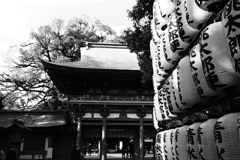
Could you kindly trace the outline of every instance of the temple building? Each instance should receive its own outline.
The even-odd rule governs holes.
[[[124,146],[132,146],[133,150],[134,159],[144,159],[145,151],[148,149],[154,152],[154,147],[156,131],[153,125],[152,109],[153,107],[153,96],[154,94],[152,82],[142,83],[142,74],[139,67],[137,57],[135,53],[131,53],[127,46],[120,44],[108,44],[87,42],[85,47],[81,48],[81,61],[62,63],[41,61],[46,71],[60,92],[68,96],[68,104],[73,115],[66,115],[62,112],[56,113],[56,115],[63,115],[58,120],[62,124],[51,124],[45,132],[45,137],[46,141],[44,150],[47,154],[51,154],[52,160],[61,160],[70,159],[71,149],[76,144],[82,151],[90,145],[93,153],[99,153],[99,159],[104,160],[108,158],[107,153],[115,151],[119,153]],[[36,125],[34,126],[29,126],[30,131],[26,131],[27,135],[37,131],[42,126]],[[23,145],[22,152],[24,147],[24,140],[21,145]],[[7,130],[4,135],[8,135]],[[51,148],[50,151],[45,148]]]

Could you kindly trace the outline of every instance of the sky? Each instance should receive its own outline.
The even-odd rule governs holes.
[[[104,24],[108,25],[114,29],[117,33],[125,28],[132,27],[132,22],[127,16],[127,9],[131,10],[134,5],[136,4],[136,0],[6,0],[1,2],[0,11],[0,20],[1,24],[0,27],[0,71],[5,67],[4,60],[7,56],[7,52],[10,46],[19,45],[24,42],[28,42],[30,31],[36,31],[40,26],[49,24],[56,18],[62,19],[67,23],[71,19],[85,14],[91,18],[96,18],[100,20]]]

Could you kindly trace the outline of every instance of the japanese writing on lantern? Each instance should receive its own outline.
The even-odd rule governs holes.
[[[203,127],[199,127],[197,131],[197,140],[199,144],[202,144],[201,136],[203,135],[202,128]]]
[[[227,85],[225,84],[217,84],[219,81],[218,75],[216,74],[214,70],[215,70],[215,66],[212,62],[213,59],[211,55],[211,51],[207,49],[208,45],[209,44],[203,41],[206,40],[209,38],[209,34],[207,32],[209,28],[207,28],[203,30],[202,39],[201,43],[200,44],[200,50],[202,58],[202,65],[204,74],[207,81],[208,86],[214,91],[219,87],[223,87]]]
[[[221,130],[225,130],[225,129],[222,125],[221,127],[222,122],[221,121],[217,121],[214,126],[214,132],[215,142],[218,143],[222,143],[222,139]]]
[[[239,37],[240,35],[238,30],[240,29],[240,15],[238,14],[240,10],[240,2],[237,0],[232,1],[228,2],[223,11],[222,16],[224,27],[226,31],[226,36],[230,50],[231,56],[233,57],[234,61],[234,68],[239,75],[240,73],[240,58]]]
[[[187,131],[187,140],[188,144],[194,145],[194,136],[197,134],[194,133],[194,129],[193,128],[189,128]]]

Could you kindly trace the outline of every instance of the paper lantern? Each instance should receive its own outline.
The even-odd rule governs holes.
[[[154,105],[153,108],[153,121],[154,127],[156,130],[157,132],[159,130],[158,119],[157,121],[156,114],[156,110]]]
[[[166,152],[165,155],[165,160],[171,160],[173,157],[172,150],[171,139],[171,135],[172,129],[168,129],[170,130],[166,130],[164,134],[164,141],[165,139],[164,143],[164,147]]]
[[[204,74],[201,58],[200,47],[200,45],[198,44],[194,46],[190,52],[189,57],[190,57],[191,71],[193,79],[196,89],[196,91],[202,99],[210,98],[213,99],[217,97],[218,97],[215,91],[214,91],[209,87],[205,77]]]
[[[172,73],[172,81],[171,79],[172,84],[173,96],[174,96],[175,106],[178,108],[173,108],[173,112],[177,111],[180,110],[178,111],[183,111],[184,113],[185,109],[185,108],[183,104],[181,103],[179,95],[180,94],[179,91],[179,85],[178,78],[177,69],[175,69]]]
[[[160,12],[162,17],[166,19],[168,19],[169,15],[171,15],[171,13],[175,11],[176,7],[176,2],[174,2],[171,0],[159,0],[158,3],[159,1]]]
[[[172,42],[171,44],[170,38],[173,38],[171,37],[172,35],[170,29],[173,29],[171,28],[167,28],[169,29],[165,30],[165,34],[162,38],[164,43],[163,42],[163,47],[165,58],[167,62],[173,65],[175,65],[180,58],[181,54],[180,56],[180,52],[175,52],[177,51],[173,49],[176,49],[172,47],[174,47],[173,44]]]
[[[223,95],[235,90],[239,90],[238,86],[239,84],[239,77],[234,70],[230,59],[230,54],[223,31],[222,24],[221,22],[217,22],[210,25],[204,29],[201,35],[200,44],[200,49],[202,64],[202,66],[207,83],[210,89],[214,91],[219,95]]]
[[[159,132],[158,134],[157,132],[156,138],[155,147],[156,159],[159,160],[163,160],[162,156],[162,152],[163,144],[161,143],[163,138],[161,132]]]
[[[195,0],[195,1],[199,8],[200,8],[206,11],[213,12],[217,7],[219,3],[220,2],[223,0]]]
[[[230,56],[232,61],[233,66],[237,74],[240,76],[240,49],[239,45],[240,30],[239,28],[240,18],[239,16],[240,10],[238,6],[239,5],[239,1],[237,0],[233,0],[229,1],[223,10],[222,17],[222,25],[224,29],[225,36],[227,41],[228,48],[230,52]]]
[[[199,30],[202,26],[212,13],[208,11],[206,11],[200,8],[199,7],[196,2],[195,0],[184,0],[184,6],[186,10],[186,19],[188,23],[192,28],[197,29]]]
[[[214,130],[215,144],[216,146],[219,159],[230,160],[234,159],[235,160],[239,160],[240,158],[240,152],[239,137],[239,133],[237,125],[238,125],[239,121],[240,112],[236,112],[238,113],[231,113],[223,116],[219,118],[216,122],[214,126]]]
[[[167,117],[172,118],[176,117],[176,115],[172,114],[169,108],[170,105],[171,107],[171,103],[168,103],[168,98],[167,94],[168,88],[167,90],[166,85],[165,85],[161,88],[160,93],[162,94],[159,94],[159,98],[160,98],[163,104],[165,111]]]
[[[173,60],[179,60],[180,56],[184,53],[185,50],[189,45],[190,44],[183,41],[182,40],[179,34],[180,29],[177,24],[177,22],[176,13],[174,12],[170,15],[169,19],[168,28],[168,34],[169,42],[168,44],[170,49],[169,50],[174,53],[175,56],[172,55],[172,57],[177,57]]]
[[[156,57],[157,59],[156,50],[156,46],[153,41],[152,39],[150,42],[150,50],[152,59],[153,75],[153,82],[154,92],[156,93],[158,92],[158,88],[163,81],[165,80],[165,75],[166,77],[167,73],[158,69],[157,68],[157,62]]]
[[[172,84],[172,75],[165,81],[166,89],[166,96],[168,103],[170,112],[174,114],[175,113],[180,113],[183,111],[179,109],[177,105],[176,107],[175,97],[174,96]]]
[[[179,33],[180,37],[182,40],[183,41],[187,43],[190,43],[191,41],[198,32],[198,30],[191,27],[188,23],[186,17],[186,11],[184,7],[184,0],[177,0],[176,13],[178,26],[179,28]]]
[[[189,160],[197,159],[200,160],[199,152],[198,147],[197,136],[197,132],[198,128],[201,124],[201,122],[196,122],[194,123],[187,128],[187,142],[188,152]]]
[[[183,160],[188,160],[188,156],[187,143],[187,138],[186,133],[188,126],[189,125],[185,125],[176,129],[175,140],[175,145],[176,159]]]
[[[169,43],[167,37],[168,39],[168,35],[167,34],[163,34],[165,35],[160,39],[160,43],[158,43],[157,48],[157,61],[158,61],[157,63],[159,68],[163,71],[168,73],[173,67],[173,64],[169,62],[168,58],[171,59],[171,57],[167,55],[169,54],[167,49],[166,48],[166,44]],[[167,33],[166,31],[165,33]]]
[[[159,38],[160,37],[162,36],[163,32],[167,27],[167,23],[168,21],[162,17],[161,12],[160,14],[159,0],[155,0],[153,4],[153,18],[156,31],[156,32]]]
[[[160,42],[160,38],[157,34],[156,28],[155,27],[154,20],[151,20],[150,26],[151,30],[151,33],[152,39],[155,45],[156,45]]]
[[[182,58],[180,62],[179,61],[179,66],[177,69],[178,76],[179,80],[178,79],[179,87],[179,98],[184,108],[191,108],[191,107],[200,105],[202,100],[201,98],[196,91],[196,90],[192,76],[190,65],[189,56],[185,56],[187,57]]]
[[[159,93],[155,93],[154,98],[154,104],[156,112],[156,117],[158,121],[170,120],[169,119],[171,118],[167,115],[164,105],[162,97],[161,99],[161,94],[159,97]]]
[[[208,120],[202,123],[201,124],[198,129],[197,135],[198,137],[198,141],[199,155],[201,159],[208,160],[218,160],[216,147],[215,145],[215,141],[213,132],[214,126],[217,120],[218,119],[208,119]]]
[[[172,159],[176,159],[176,144],[175,139],[177,128],[175,128],[171,130],[170,140],[171,144],[171,149]]]

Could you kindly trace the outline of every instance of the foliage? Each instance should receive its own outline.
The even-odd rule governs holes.
[[[8,72],[0,73],[0,86],[3,96],[1,101],[5,108],[6,109],[24,110],[43,109],[61,109],[65,107],[64,102],[67,98],[65,96],[59,93],[46,73],[42,65],[41,60],[52,62],[67,62],[80,60],[81,56],[81,52],[80,48],[85,46],[85,41],[98,42],[116,42],[121,39],[116,38],[116,33],[109,26],[102,24],[102,22],[96,19],[92,20],[88,17],[84,15],[83,17],[71,19],[66,26],[63,20],[59,19],[53,20],[52,24],[48,25],[40,26],[38,30],[35,32],[30,33],[31,41],[20,46],[13,46],[9,52],[18,53],[17,59],[11,57],[7,60],[11,67]]]
[[[138,58],[140,68],[143,74],[142,78],[143,82],[149,81],[152,80],[152,61],[150,55],[150,51],[149,44],[151,39],[150,22],[151,18],[152,20],[152,6],[154,1],[148,0],[137,0],[136,6],[135,4],[130,12],[128,9],[128,16],[133,22],[133,29],[129,28],[125,30],[122,36],[122,37],[126,43],[130,50],[132,52],[136,53]]]

